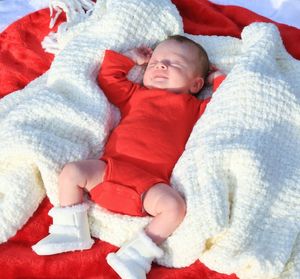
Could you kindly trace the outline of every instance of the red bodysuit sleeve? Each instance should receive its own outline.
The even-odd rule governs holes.
[[[226,77],[225,75],[221,75],[217,76],[217,77],[213,79],[212,87],[213,91],[213,93],[217,90],[220,85]],[[203,114],[207,105],[211,99],[211,97],[204,99],[201,103],[199,117]]]
[[[99,85],[102,89],[110,102],[120,108],[128,101],[132,94],[136,89],[139,85],[132,82],[127,79],[127,75],[130,70],[135,64],[131,59],[121,54],[111,50],[106,50],[104,58],[98,76],[98,81]]]
[[[217,90],[220,85],[226,77],[225,75],[221,75],[217,76],[216,78],[214,78],[212,86],[213,90],[213,93]]]

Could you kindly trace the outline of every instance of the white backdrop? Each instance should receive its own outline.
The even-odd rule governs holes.
[[[248,9],[258,14],[271,19],[277,22],[282,23],[296,27],[300,28],[300,0],[209,0],[212,2],[217,4],[226,5],[233,5],[243,7]]]
[[[30,13],[40,9],[48,6],[49,0],[0,0],[0,32],[4,30],[7,26],[16,20]]]

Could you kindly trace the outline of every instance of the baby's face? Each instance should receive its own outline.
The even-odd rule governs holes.
[[[197,69],[196,59],[198,59],[198,53],[196,47],[188,43],[178,42],[174,40],[168,40],[159,44],[154,50],[144,74],[143,81],[145,87],[150,88],[165,89],[177,93],[197,93],[203,85],[203,79]]]

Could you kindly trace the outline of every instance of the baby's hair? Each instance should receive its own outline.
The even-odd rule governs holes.
[[[199,69],[202,76],[202,77],[206,78],[208,74],[209,70],[209,61],[207,53],[203,47],[199,44],[192,40],[184,36],[180,35],[171,35],[165,40],[174,40],[178,42],[184,43],[188,43],[194,45],[198,49],[199,57]]]

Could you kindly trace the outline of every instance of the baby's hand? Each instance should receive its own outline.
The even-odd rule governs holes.
[[[207,79],[207,83],[211,85],[212,84],[213,84],[214,79],[219,76],[223,75],[225,74],[221,72],[214,64],[210,64],[209,74],[208,75]]]
[[[128,51],[123,54],[127,56],[130,58],[138,65],[143,65],[148,63],[150,59],[153,52],[153,51],[151,48],[142,46],[142,47],[135,48]]]

